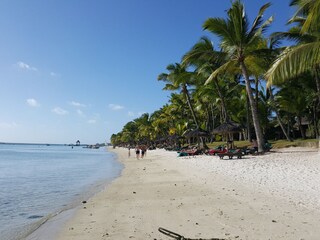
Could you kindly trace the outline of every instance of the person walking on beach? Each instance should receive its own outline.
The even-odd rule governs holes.
[[[135,150],[136,154],[136,158],[139,159],[140,155],[140,150],[138,146],[137,145]]]
[[[143,157],[147,155],[146,154],[147,149],[146,145],[142,145],[141,148],[141,158],[145,158]]]
[[[131,155],[130,151],[130,147],[128,147],[128,157],[129,159]]]

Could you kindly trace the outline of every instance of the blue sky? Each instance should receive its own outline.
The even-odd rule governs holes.
[[[180,62],[182,56],[203,36],[209,36],[213,42],[218,42],[213,36],[202,30],[202,24],[208,17],[225,17],[231,1],[218,0],[63,0],[0,0],[0,9],[0,142],[59,143],[75,143],[78,139],[83,143],[92,143],[109,141],[111,135],[120,131],[124,124],[138,117],[144,112],[151,113],[166,104],[170,93],[162,90],[164,84],[157,81],[157,76],[165,71],[168,64]],[[265,19],[272,15],[276,18],[269,31],[284,31],[288,28],[285,24],[293,12],[286,0],[272,0],[272,5],[265,14]],[[249,17],[254,18],[265,1],[248,0],[244,1]]]

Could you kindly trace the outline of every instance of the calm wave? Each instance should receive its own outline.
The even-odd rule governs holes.
[[[80,202],[104,186],[109,181],[115,178],[120,174],[122,167],[116,160],[113,154],[107,151],[106,148],[94,149],[88,149],[80,147],[76,147],[72,148],[68,146],[56,145],[20,145],[0,144],[0,233],[1,239],[10,240],[17,239],[28,230],[30,226],[44,219],[49,215],[71,207],[76,203]]]

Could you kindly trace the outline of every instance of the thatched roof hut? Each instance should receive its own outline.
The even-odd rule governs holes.
[[[210,135],[210,133],[208,131],[198,128],[193,130],[191,129],[192,130],[187,130],[184,134],[183,133],[184,137],[188,138],[197,137],[209,137]]]
[[[227,121],[219,126],[213,130],[213,133],[219,134],[223,134],[234,133],[241,132],[242,130],[242,128],[240,124],[231,121]]]

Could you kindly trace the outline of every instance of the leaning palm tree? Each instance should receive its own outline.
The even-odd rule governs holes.
[[[192,82],[194,73],[190,72],[187,71],[185,67],[178,63],[174,63],[176,64],[171,64],[167,66],[167,69],[169,73],[163,73],[158,76],[158,80],[161,81],[159,80],[166,82],[166,87],[165,85],[164,90],[172,90],[170,91],[178,90],[180,89],[186,98],[189,107],[195,124],[197,128],[199,128],[199,124],[193,107],[189,93],[188,86],[192,85]]]
[[[219,37],[221,41],[221,50],[225,53],[226,61],[225,63],[211,74],[207,82],[211,81],[219,74],[231,68],[234,69],[234,67],[240,68],[241,73],[245,81],[246,89],[249,100],[252,113],[253,123],[254,126],[258,144],[258,151],[263,153],[264,140],[260,123],[257,106],[255,103],[253,94],[249,78],[249,73],[247,63],[248,60],[252,61],[252,58],[261,59],[261,54],[265,49],[261,49],[262,34],[263,34],[267,27],[272,21],[272,17],[267,20],[264,23],[262,19],[263,12],[271,5],[268,3],[262,6],[250,29],[249,22],[243,6],[240,0],[236,0],[232,4],[231,8],[227,11],[228,17],[227,19],[217,18],[210,18],[206,20],[203,26],[205,30],[207,30]]]
[[[213,43],[206,37],[202,37],[192,48],[192,49],[183,56],[183,65],[195,67],[197,74],[203,76],[204,79],[207,79],[210,75],[210,74],[224,63],[223,53],[220,53],[214,49]],[[214,88],[218,95],[220,100],[223,120],[226,121],[229,119],[226,106],[225,99],[222,88],[219,83],[219,79],[218,77],[213,80]],[[201,88],[206,91],[208,88],[202,88],[201,86],[203,83],[197,81],[198,85],[198,88]]]

